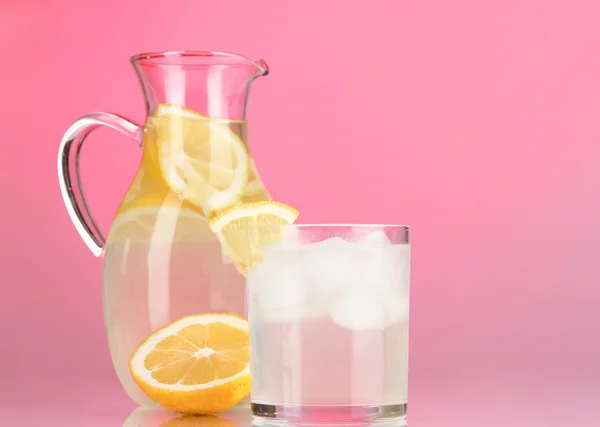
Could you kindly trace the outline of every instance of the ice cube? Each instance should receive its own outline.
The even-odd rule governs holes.
[[[298,250],[288,247],[284,249],[277,247],[265,248],[264,257],[257,267],[248,273],[248,286],[251,293],[256,298],[261,310],[270,311],[288,309],[303,304],[307,298],[307,291],[304,276],[300,274],[298,261],[299,257]]]
[[[393,294],[387,294],[384,300],[385,301],[386,319],[386,327],[393,324],[407,321],[409,317],[409,300],[408,296],[404,297]]]
[[[382,230],[378,230],[370,233],[360,239],[358,243],[363,250],[364,264],[364,268],[361,274],[363,285],[375,292],[384,292],[389,290],[392,285],[389,272],[393,265],[394,261],[390,255],[389,250],[392,244],[386,233]]]
[[[394,266],[393,262],[387,254],[385,249],[377,247],[365,249],[364,254],[364,268],[361,274],[363,286],[371,291],[380,293],[389,291],[394,286],[392,270]]]
[[[299,229],[291,227],[286,227],[284,226],[280,228],[281,234],[281,244],[286,245],[298,245],[302,243],[302,233]]]
[[[362,245],[377,246],[383,246],[392,244],[391,240],[388,237],[386,233],[382,230],[378,230],[368,234],[360,239],[358,243]]]
[[[362,274],[363,283],[370,289],[376,292],[385,293],[393,289],[399,290],[407,287],[406,278],[408,274],[409,254],[408,245],[390,245],[384,246],[378,246],[368,247],[364,249],[364,270]]]
[[[309,278],[312,286],[320,292],[334,292],[344,287],[349,287],[354,286],[360,281],[361,263],[360,253],[355,246],[339,237],[335,237],[320,242],[306,245],[306,253],[302,261],[303,269],[303,274]]]
[[[307,293],[305,288],[297,277],[283,269],[280,269],[278,274],[274,274],[271,281],[266,286],[262,286],[258,296],[258,302],[263,310],[278,310],[290,308],[300,305],[306,300]]]
[[[261,311],[258,315],[261,320],[270,322],[287,323],[285,322],[296,323],[312,319],[316,319],[326,317],[328,313],[324,310],[322,305],[318,304],[314,304],[307,301],[306,302],[292,307],[272,310],[270,311]]]
[[[353,290],[341,297],[333,306],[330,312],[330,316],[335,324],[349,330],[358,331],[362,331],[370,329],[380,329],[386,326],[386,308],[383,302],[377,299],[370,293]]]

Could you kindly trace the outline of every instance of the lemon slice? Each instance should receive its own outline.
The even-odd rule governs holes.
[[[236,171],[230,167],[223,166],[214,162],[210,162],[202,160],[199,160],[194,163],[196,169],[207,181],[210,185],[218,190],[223,190],[234,180]]]
[[[243,191],[232,205],[266,200],[270,200],[271,198],[263,183],[258,176],[253,162],[250,158],[249,164],[248,181]],[[230,183],[235,172],[230,168],[218,164],[200,161],[197,165],[197,168],[208,181],[211,186],[221,190],[229,181]]]
[[[264,187],[262,183],[257,179],[255,180],[249,181],[246,186],[242,195],[242,197],[245,197],[253,195],[264,190]]]
[[[259,176],[254,162],[251,158],[249,164],[248,178],[247,183],[241,196],[244,202],[261,200],[262,199],[252,200],[247,200],[250,199],[260,197],[264,200],[271,199]]]
[[[235,205],[221,212],[209,221],[209,227],[217,236],[225,253],[229,256],[240,273],[247,275],[248,267],[254,267],[255,263],[261,260],[261,244],[272,244],[278,242],[281,237],[281,231],[277,226],[270,230],[260,229],[258,225],[265,225],[292,224],[297,218],[299,214],[297,210],[290,206],[283,203],[272,201],[261,201]]]
[[[167,409],[187,414],[211,414],[230,409],[250,393],[249,350],[249,329],[247,320],[234,314],[223,314],[219,313],[188,316],[167,325],[150,335],[133,353],[130,360],[130,371],[135,381],[149,397]]]
[[[175,198],[178,203],[170,201],[170,197],[157,195],[138,200],[126,206],[114,219],[109,236],[110,241],[123,240],[129,240],[137,242],[151,241],[156,242],[188,242],[209,241],[214,239],[214,235],[208,226],[208,222],[204,215],[194,210],[184,202]]]
[[[162,176],[169,187],[182,198],[201,208],[207,217],[215,212],[226,208],[235,203],[245,188],[248,176],[248,153],[243,142],[229,126],[233,123],[243,123],[206,117],[188,108],[167,104],[161,104],[146,124],[146,131],[153,134],[156,142],[156,155]],[[206,165],[210,164],[210,170],[218,168],[222,170],[229,169],[231,174],[222,175],[218,186],[212,185],[210,175],[207,176]]]

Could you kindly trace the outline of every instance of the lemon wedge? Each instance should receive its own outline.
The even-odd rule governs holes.
[[[261,246],[265,244],[273,244],[278,242],[281,237],[281,230],[278,226],[271,229],[260,228],[261,225],[278,225],[291,224],[297,219],[299,212],[294,208],[286,204],[274,201],[260,201],[235,205],[221,212],[209,221],[209,227],[217,236],[222,246],[224,253],[229,256],[240,273],[247,275],[248,267],[254,267],[255,263],[261,261]]]

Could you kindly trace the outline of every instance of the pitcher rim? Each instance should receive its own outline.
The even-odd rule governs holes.
[[[259,71],[259,75],[267,75],[269,71],[268,67],[265,61],[263,60],[254,61],[243,55],[226,51],[202,50],[172,50],[170,51],[156,51],[139,53],[130,57],[130,62],[134,65],[140,64],[143,60],[158,60],[162,58],[185,57],[208,57],[206,56],[236,58],[242,60],[256,67]],[[155,65],[176,65],[178,64],[158,63]],[[207,64],[193,64],[196,66],[203,66]]]

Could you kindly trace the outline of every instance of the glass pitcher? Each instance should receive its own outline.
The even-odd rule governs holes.
[[[139,404],[149,403],[149,399],[133,380],[128,365],[131,354],[152,332],[186,315],[213,312],[227,312],[246,316],[245,280],[222,250],[218,240],[207,225],[206,219],[235,204],[270,199],[247,149],[246,109],[251,85],[255,79],[269,72],[264,61],[255,62],[236,54],[204,51],[141,53],[130,59],[144,91],[147,118],[143,127],[111,113],[91,113],[75,121],[66,132],[59,148],[58,167],[60,187],[67,210],[77,230],[92,253],[103,258],[103,293],[105,322],[111,355],[117,375],[130,397]],[[106,240],[90,213],[80,181],[79,154],[87,134],[100,126],[106,126],[127,135],[142,147],[143,152],[137,173],[117,210]]]

